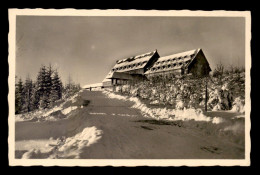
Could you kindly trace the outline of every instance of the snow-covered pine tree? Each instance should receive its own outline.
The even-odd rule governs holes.
[[[23,87],[23,83],[21,78],[19,78],[18,83],[14,85],[16,86],[15,91],[15,114],[18,114],[22,112],[22,108],[24,101]]]
[[[47,102],[47,106],[49,107],[53,106],[50,104],[52,100],[50,99],[52,98],[51,95],[52,97],[51,93],[53,84],[52,79],[53,71],[51,63],[46,71],[45,77],[46,87],[46,94],[48,98],[49,99],[45,102]]]
[[[23,108],[23,112],[28,112],[32,111],[32,87],[33,89],[32,84],[33,84],[32,81],[29,76],[28,76],[25,81],[24,88],[23,87],[24,99]]]
[[[40,98],[40,102],[39,107],[41,109],[45,109],[49,107],[48,104],[49,106],[49,100],[47,94],[46,90]]]
[[[45,66],[41,66],[40,71],[38,73],[36,82],[37,88],[36,90],[40,97],[42,96],[45,90],[45,78],[46,70]]]
[[[54,70],[54,74],[52,78],[52,85],[50,97],[51,103],[50,107],[51,106],[53,106],[53,103],[58,100],[62,98],[62,83],[59,77],[57,69],[55,72]]]
[[[39,95],[37,92],[37,83],[36,82],[32,84],[32,92],[31,105],[31,109],[34,110],[38,109],[39,107],[40,96]]]
[[[40,69],[40,70],[37,77],[37,96],[39,96],[39,102],[40,108],[47,108],[49,103],[48,95],[50,95],[47,92],[47,82],[46,80],[47,71],[45,66],[42,66]]]

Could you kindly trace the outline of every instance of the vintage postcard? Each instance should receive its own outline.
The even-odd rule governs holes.
[[[251,88],[250,84],[251,54],[250,50],[251,30],[251,15],[249,11],[207,11],[171,10],[167,11],[151,10],[87,10],[65,9],[60,10],[50,9],[9,9],[9,123],[9,166],[30,166],[34,165],[51,166],[180,166],[235,166],[249,166],[251,145],[250,134]]]

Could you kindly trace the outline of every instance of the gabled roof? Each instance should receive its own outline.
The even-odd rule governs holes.
[[[192,50],[175,54],[167,56],[161,57],[157,60],[149,70],[144,73],[146,74],[155,73],[167,71],[173,70],[180,69],[183,67],[187,67],[193,60],[201,49],[194,49],[196,50]]]
[[[116,65],[112,68],[112,71],[121,72],[123,72],[137,69],[144,68],[145,66],[148,62],[154,55],[156,52],[157,54],[157,50],[143,54],[131,57],[119,60],[116,61]]]
[[[130,74],[122,72],[114,72],[110,71],[103,81],[103,82],[108,81],[108,80],[113,78],[114,79],[119,79],[132,80],[133,78]]]

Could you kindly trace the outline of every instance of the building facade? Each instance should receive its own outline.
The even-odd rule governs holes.
[[[211,70],[210,66],[201,48],[171,55],[167,56],[160,57],[157,50],[151,52],[136,56],[116,61],[115,65],[108,74],[105,78],[102,83],[105,88],[109,86],[126,84],[130,82],[136,81],[140,81],[145,79],[160,75],[178,75],[191,74],[197,77],[202,77],[208,75]]]
[[[203,49],[194,49],[196,50],[192,50],[167,56],[161,57],[154,63],[152,67],[150,67],[148,71],[145,72],[145,75],[149,78],[154,76],[163,75],[172,75],[172,74],[176,75],[191,74],[195,76],[200,77],[207,75],[208,75],[211,70],[211,69],[207,60],[202,50]]]
[[[160,57],[157,51],[157,50],[151,52],[131,57],[119,60],[117,60],[115,65],[114,66],[102,82],[104,87],[116,85],[125,84],[135,81],[139,81],[145,78],[146,78],[144,74],[149,68],[153,66],[153,65],[157,60]]]

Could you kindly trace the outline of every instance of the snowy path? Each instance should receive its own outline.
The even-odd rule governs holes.
[[[90,159],[94,158],[103,159],[137,159],[141,158],[150,159],[156,158],[187,159],[202,159],[219,158],[240,159],[244,158],[244,148],[230,142],[224,140],[220,137],[203,135],[190,129],[182,127],[177,125],[160,122],[142,117],[140,111],[131,107],[134,103],[115,99],[109,99],[101,92],[94,92],[84,91],[81,95],[82,98],[90,101],[89,105],[83,108],[78,108],[73,116],[67,119],[55,121],[35,122],[17,122],[15,131],[16,141],[19,142],[26,140],[30,140],[37,139],[41,140],[53,138],[55,139],[62,136],[68,137],[72,137],[80,133],[86,128],[95,126],[98,130],[102,131],[101,137],[94,143],[88,146],[82,147],[77,157],[78,158]],[[18,150],[16,156],[21,158],[22,150]]]

